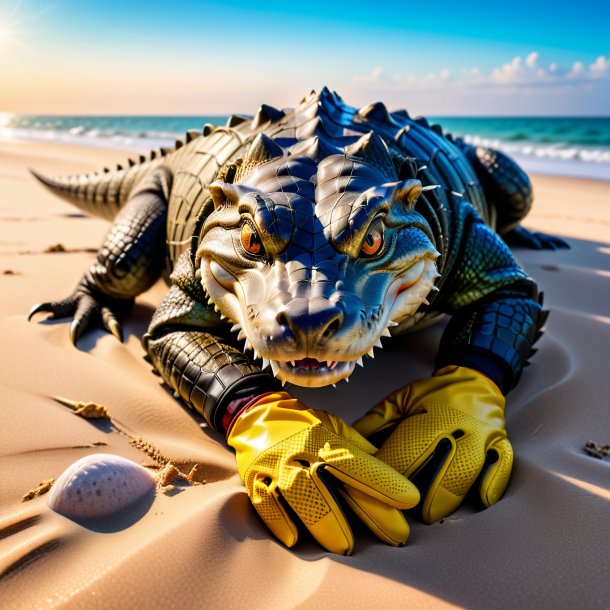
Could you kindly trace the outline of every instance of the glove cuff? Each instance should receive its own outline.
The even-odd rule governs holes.
[[[222,425],[227,439],[229,437],[234,424],[240,416],[247,410],[252,407],[262,398],[274,392],[266,392],[266,393],[255,395],[232,401],[227,407],[222,419]]]
[[[248,410],[258,405],[261,400],[270,395],[274,396],[276,400],[296,400],[288,392],[269,391],[264,393],[250,396],[238,401],[233,401],[228,405],[222,420],[223,428],[226,432],[226,438],[228,439],[235,422]]]
[[[440,378],[445,377],[446,383],[450,386],[455,384],[460,387],[460,392],[465,393],[460,405],[456,404],[454,408],[459,410],[463,410],[467,403],[474,397],[476,402],[500,409],[498,416],[503,419],[504,415],[506,400],[504,395],[494,380],[477,370],[469,367],[449,365],[435,371],[431,379],[435,377]],[[479,414],[477,417],[482,418]]]

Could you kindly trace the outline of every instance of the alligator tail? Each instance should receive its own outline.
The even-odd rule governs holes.
[[[130,193],[137,184],[156,167],[162,163],[163,158],[156,158],[157,154],[153,151],[149,158],[141,156],[139,162],[129,160],[129,166],[125,168],[119,165],[113,171],[107,168],[101,173],[93,173],[77,175],[47,177],[31,169],[29,170],[41,183],[55,194],[84,211],[88,214],[108,220],[112,220],[127,201]]]

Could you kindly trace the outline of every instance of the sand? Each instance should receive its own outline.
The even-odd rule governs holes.
[[[506,497],[487,511],[468,504],[443,521],[427,527],[411,517],[412,534],[406,548],[384,546],[356,524],[356,548],[352,557],[334,557],[304,537],[292,551],[273,540],[248,503],[231,450],[167,392],[144,360],[139,338],[166,288],[162,283],[140,297],[125,326],[124,344],[100,330],[84,337],[76,350],[69,342],[67,321],[27,323],[26,314],[33,303],[67,296],[92,260],[108,224],[85,216],[45,191],[27,174],[27,166],[49,173],[73,173],[124,160],[125,153],[42,143],[4,142],[0,144],[0,365],[0,607],[5,608],[73,607],[78,608],[331,608],[439,608],[449,606],[476,608],[593,608],[610,606],[608,551],[610,547],[610,461],[589,456],[583,447],[590,439],[603,446],[610,438],[610,183],[535,176],[536,204],[525,225],[566,237],[573,248],[568,251],[516,251],[516,255],[544,290],[551,314],[537,354],[508,400],[507,426],[517,459]],[[155,461],[143,449],[152,447],[185,470],[199,463],[197,485],[180,485],[97,529],[85,528],[49,510],[44,493],[22,503],[24,494],[58,475],[78,458],[101,451],[149,464]],[[430,372],[442,325],[387,344],[386,349],[337,389],[294,391],[311,406],[332,410],[351,422],[391,389]],[[52,400],[55,395],[106,406],[114,423],[77,417],[70,407]],[[66,252],[44,252],[55,244],[62,244]]]

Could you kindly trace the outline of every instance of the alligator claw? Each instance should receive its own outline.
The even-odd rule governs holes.
[[[27,318],[29,323],[33,316],[40,312],[51,313],[51,318],[54,316],[50,308],[50,303],[43,302],[45,303],[39,303],[34,305],[30,310]]]
[[[40,312],[48,313],[51,315],[46,319],[53,319],[65,317],[73,314],[75,306],[75,302],[72,297],[61,301],[53,302],[45,302],[34,305],[28,314],[28,322],[36,314]]]
[[[41,311],[51,315],[46,319],[55,319],[73,317],[69,332],[71,342],[76,346],[79,339],[83,333],[96,326],[101,326],[121,342],[123,341],[123,332],[116,315],[124,313],[134,301],[113,299],[92,289],[85,278],[84,278],[71,296],[60,301],[39,303],[33,306],[28,315],[28,320]]]
[[[116,318],[112,311],[107,307],[103,307],[101,311],[103,324],[105,328],[109,332],[122,343],[123,341],[123,335],[122,328]]]
[[[116,320],[112,320],[108,325],[108,329],[111,333],[119,342],[123,343],[123,335],[122,328]]]
[[[78,339],[82,332],[82,327],[78,319],[74,319],[70,326],[70,337],[71,343],[76,347]]]

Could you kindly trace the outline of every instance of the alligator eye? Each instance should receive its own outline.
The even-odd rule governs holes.
[[[365,256],[369,257],[374,256],[379,253],[383,245],[384,230],[384,226],[381,220],[378,220],[370,229],[363,242],[361,248],[361,253]]]
[[[264,253],[262,242],[256,230],[247,222],[245,222],[242,227],[241,232],[241,241],[242,245],[247,252],[251,254],[258,255]]]

